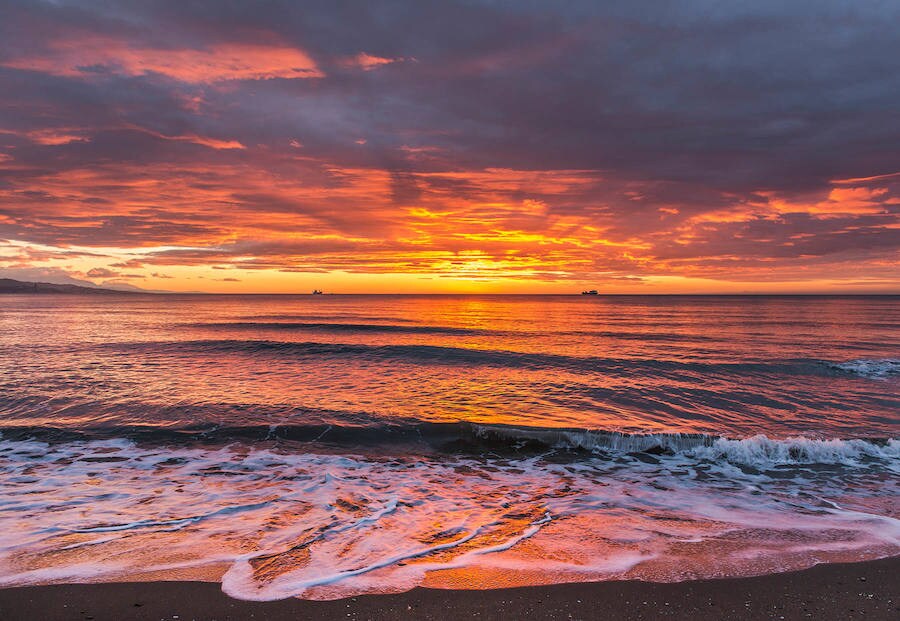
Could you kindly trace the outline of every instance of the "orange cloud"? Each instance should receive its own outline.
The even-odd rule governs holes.
[[[166,135],[135,126],[130,126],[130,129],[134,129],[148,134],[161,139],[167,140],[187,142],[196,144],[219,150],[240,149],[246,149],[245,145],[235,140],[222,140],[194,134],[174,135]]]
[[[333,291],[335,282],[352,283],[356,291],[367,290],[366,282],[394,283],[395,290],[566,290],[590,283],[610,282],[614,290],[654,290],[656,282],[685,291],[702,279],[764,283],[787,278],[834,278],[839,259],[828,259],[830,238],[857,240],[834,244],[836,248],[877,246],[872,225],[863,226],[850,217],[839,218],[837,211],[890,198],[880,189],[833,187],[807,201],[786,200],[771,193],[757,193],[751,201],[734,197],[730,207],[693,214],[690,203],[664,208],[649,198],[639,201],[597,171],[488,169],[397,173],[379,168],[341,167],[288,150],[284,154],[256,151],[248,160],[243,149],[219,149],[205,162],[142,165],[114,163],[56,173],[35,171],[0,190],[0,202],[12,208],[0,211],[0,236],[42,242],[41,253],[11,255],[0,267],[18,265],[77,266],[75,273],[129,267],[128,278],[144,277],[149,286],[180,290],[214,289],[233,282],[234,290],[286,290],[292,275]],[[644,210],[635,230],[622,230],[617,214],[605,205],[616,196],[622,201],[617,209]],[[872,278],[888,278],[897,265],[880,255],[865,265]],[[64,256],[62,252],[88,246],[108,256]],[[226,270],[234,280],[213,279],[210,270]],[[848,266],[857,272],[862,261],[850,255]],[[194,135],[164,138],[196,142]],[[607,184],[619,189],[604,196]],[[163,266],[169,279],[158,276]]]
[[[173,169],[167,166],[94,168],[30,178],[29,190],[43,198],[28,209],[27,218],[15,219],[32,236],[43,230],[49,244],[70,245],[89,234],[93,244],[138,249],[141,267],[160,265],[226,265],[234,269],[311,271],[338,270],[360,273],[395,273],[450,274],[458,278],[529,278],[568,277],[577,272],[589,272],[597,263],[596,248],[612,247],[585,218],[551,213],[547,197],[567,194],[596,176],[588,172],[504,171],[412,175],[413,182],[423,186],[415,207],[397,206],[391,198],[394,179],[388,171],[330,167],[316,173],[317,164],[310,162],[308,171],[286,177],[261,169],[249,175],[244,167],[227,165]],[[528,187],[535,198],[511,200],[504,192]],[[448,178],[468,186],[466,199],[444,185]],[[585,240],[579,231],[592,235]],[[16,201],[15,192],[6,197]]]
[[[874,181],[880,181],[900,177],[900,171],[892,173],[863,177],[840,179],[833,180],[832,183],[839,184],[856,184]]]
[[[45,129],[28,132],[27,137],[36,143],[44,145],[55,146],[67,144],[74,142],[80,142],[89,140],[85,136],[77,132],[77,130],[59,129]]]
[[[407,61],[407,58],[395,58],[381,57],[363,52],[352,57],[345,59],[342,64],[346,66],[362,68],[365,71],[369,71],[385,65]]]
[[[779,213],[803,213],[827,215],[858,214],[874,214],[883,213],[885,209],[885,201],[889,199],[888,188],[847,187],[832,187],[824,200],[802,200],[782,198],[770,193],[767,207],[772,211]]]
[[[875,188],[857,187],[847,188],[839,187],[831,190],[828,197],[831,202],[861,204],[859,203],[869,204],[879,199],[887,194],[888,188]]]
[[[66,76],[81,76],[99,71],[107,71],[132,76],[159,74],[184,82],[207,83],[231,80],[260,80],[276,78],[318,78],[324,76],[310,56],[300,49],[282,45],[255,45],[236,43],[219,44],[205,49],[172,49],[136,47],[121,39],[94,36],[89,38],[56,41],[42,54],[9,59],[3,62],[3,66]]]

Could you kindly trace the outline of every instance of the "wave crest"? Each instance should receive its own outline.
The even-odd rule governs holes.
[[[714,435],[673,433],[635,434],[600,431],[542,430],[520,429],[491,426],[477,426],[474,435],[483,439],[505,438],[509,442],[523,444],[537,442],[556,448],[586,450],[595,453],[644,453],[660,455],[675,455],[713,461],[726,461],[756,467],[813,464],[856,465],[866,460],[891,461],[900,460],[900,442],[895,439],[819,439],[800,437],[772,439],[762,434],[742,439],[733,439]]]
[[[840,363],[831,363],[831,367],[837,370],[858,375],[869,378],[882,379],[888,376],[900,374],[900,359],[892,358],[887,359],[858,359]]]
[[[394,451],[453,453],[520,457],[555,452],[569,452],[571,459],[633,455],[672,457],[693,461],[726,462],[759,468],[796,465],[820,465],[865,466],[876,463],[900,470],[900,440],[893,438],[872,438],[824,439],[804,437],[773,438],[760,434],[742,439],[702,433],[630,433],[615,431],[541,427],[526,427],[462,422],[448,423],[407,420],[390,422],[360,418],[353,423],[312,422],[304,425],[248,425],[242,426],[208,425],[172,426],[130,425],[73,429],[33,426],[0,426],[0,440],[35,440],[51,443],[122,439],[142,443],[174,445],[282,444],[285,448],[307,446],[352,448],[356,452],[390,453]]]

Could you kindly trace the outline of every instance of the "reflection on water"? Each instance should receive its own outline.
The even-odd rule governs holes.
[[[871,558],[900,552],[898,498],[900,382],[900,316],[896,298],[734,297],[194,296],[0,297],[0,585],[78,580],[179,579],[221,580],[227,592],[243,598],[332,597],[407,589],[417,585],[475,588],[622,577],[662,580],[761,573],[831,561]]]
[[[602,297],[305,296],[56,298],[6,296],[0,318],[0,367],[7,369],[0,393],[3,425],[89,426],[117,423],[176,426],[208,421],[215,424],[305,424],[316,419],[339,424],[365,418],[484,422],[634,431],[688,431],[743,436],[759,433],[780,437],[801,433],[824,437],[892,434],[898,409],[897,373],[900,369],[900,312],[896,298]],[[851,366],[859,360],[872,361],[869,368]]]

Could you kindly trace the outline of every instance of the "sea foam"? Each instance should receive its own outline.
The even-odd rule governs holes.
[[[512,443],[534,441],[562,449],[582,449],[597,453],[647,453],[678,456],[690,459],[723,460],[758,467],[799,464],[826,464],[859,465],[868,460],[879,460],[890,464],[900,458],[900,442],[893,438],[882,440],[858,439],[820,439],[801,437],[773,439],[761,434],[739,440],[706,434],[668,433],[633,434],[603,431],[579,430],[559,430],[480,425],[474,431],[476,437],[487,439],[503,438]]]
[[[516,456],[316,454],[248,445],[157,447],[119,440],[70,442],[0,441],[0,586],[62,581],[140,579],[148,574],[208,580],[210,567],[222,567],[223,589],[237,598],[265,600],[296,596],[319,599],[404,590],[417,586],[477,588],[620,578],[664,580],[751,574],[804,567],[818,562],[874,558],[900,552],[900,524],[891,500],[897,495],[897,477],[889,475],[897,460],[897,444],[837,441],[683,438],[682,452],[641,454],[625,451],[651,439],[607,434],[621,450],[560,460],[558,454]],[[778,464],[778,472],[734,467],[732,463]],[[805,467],[826,459],[832,468]]]
[[[900,359],[894,358],[888,358],[884,359],[858,359],[845,362],[835,363],[831,363],[830,367],[844,372],[856,374],[868,378],[882,379],[894,375],[900,374]]]

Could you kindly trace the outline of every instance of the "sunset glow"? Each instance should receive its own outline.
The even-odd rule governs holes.
[[[123,3],[108,11],[99,2],[5,2],[0,23],[0,278],[133,286],[151,290],[218,292],[282,292],[573,293],[589,287],[613,293],[896,292],[900,283],[900,136],[896,120],[897,62],[884,32],[891,20],[862,16],[840,37],[817,36],[843,18],[824,9],[817,26],[802,11],[786,8],[762,28],[742,14],[699,17],[690,8],[634,9],[559,12],[479,3],[382,9],[362,4],[338,20],[312,7],[241,4]],[[720,27],[728,28],[742,54],[709,55]],[[803,40],[804,54],[791,52]]]
[[[445,619],[894,619],[900,564],[900,2],[662,0],[534,2],[519,0],[0,0],[0,621],[47,619],[221,619],[407,621]]]

